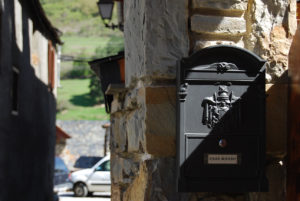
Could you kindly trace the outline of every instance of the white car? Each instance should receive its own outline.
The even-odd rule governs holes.
[[[80,197],[84,197],[88,195],[90,195],[94,192],[110,192],[111,190],[110,166],[110,156],[108,155],[103,158],[98,162],[91,168],[89,168],[77,171],[72,173],[70,178],[73,183],[73,189],[75,196]]]

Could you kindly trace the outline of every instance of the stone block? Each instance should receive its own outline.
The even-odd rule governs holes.
[[[147,132],[154,133],[158,135],[167,136],[175,136],[175,128],[174,128],[176,117],[176,86],[163,86],[161,87],[146,87],[146,103],[147,109],[146,118]]]
[[[242,10],[247,10],[248,0],[210,0],[193,0],[192,3],[193,8],[204,8],[219,9]]]
[[[122,104],[119,100],[119,94],[115,94],[113,98],[113,100],[111,104],[111,114],[112,114],[121,110],[122,108]]]
[[[125,40],[125,50],[126,64],[129,68],[126,67],[126,85],[129,86],[131,82],[135,81],[142,77],[175,78],[176,74],[176,64],[177,60],[188,55],[189,48],[188,35],[187,12],[187,1],[177,0],[168,1],[162,0],[142,0],[140,1],[124,1],[125,7],[125,28],[124,32]]]
[[[123,197],[123,201],[149,201],[156,200],[165,201],[169,200],[176,201],[187,201],[190,195],[188,194],[177,193],[173,190],[176,189],[176,186],[175,162],[174,158],[162,158],[164,159],[147,160],[141,163],[139,172],[136,177],[132,183],[126,190]]]
[[[137,166],[133,160],[129,159],[123,159],[122,162],[122,164],[121,164],[123,168],[122,172],[123,172],[124,177],[129,177],[133,175],[135,175],[138,170]]]
[[[117,201],[121,201],[121,197],[122,193],[121,188],[119,185],[115,184],[111,184],[111,200]]]
[[[111,171],[112,183],[116,184],[120,184],[125,185],[129,183],[131,183],[132,179],[133,176],[136,175],[136,174],[138,170],[138,166],[132,159],[124,158],[121,157],[116,155],[117,154],[112,154],[111,157]]]
[[[171,156],[175,156],[176,152],[176,140],[175,136],[159,136],[155,134],[151,134],[147,133],[146,136],[146,150],[149,154],[162,157]]]
[[[202,40],[201,41],[197,41],[195,42],[194,51],[195,52],[202,49],[206,47],[217,45],[230,45],[237,46],[243,48],[245,46],[243,40],[235,41],[224,41],[220,40],[216,41]]]
[[[172,157],[168,157],[166,158],[162,158],[151,160],[145,161],[147,169],[146,169],[149,175],[149,184],[146,190],[147,195],[151,195],[144,201],[151,201],[155,200],[166,201],[188,201],[191,195],[187,193],[180,193],[176,192],[176,173],[175,169],[176,165],[175,159]]]
[[[145,29],[143,19],[145,12],[145,1],[124,1],[124,17],[125,19],[124,24],[125,60],[126,65],[125,70],[125,80],[126,86],[129,86],[132,81],[137,77],[143,76],[145,74],[143,65],[145,56],[144,53],[144,33],[143,29]]]
[[[145,123],[146,125],[146,152],[153,155],[162,156],[171,156],[175,155],[176,151],[175,141],[176,137],[176,86],[165,86],[161,87],[147,87],[146,90],[146,108],[147,106]]]
[[[255,36],[259,38],[266,37],[264,36],[269,37],[271,31],[272,31],[273,27],[283,25],[286,29],[289,25],[285,23],[291,20],[287,17],[296,17],[294,16],[290,16],[288,10],[289,7],[293,9],[294,9],[295,5],[289,5],[289,2],[293,2],[294,1],[279,0],[266,2],[265,0],[254,0],[253,3],[251,12],[252,14],[252,22],[251,24],[252,28],[252,32]],[[268,47],[266,50],[263,51],[267,51]],[[256,46],[258,45],[257,43]]]
[[[111,165],[111,174],[112,184],[118,184],[118,183],[120,184],[122,180],[122,171],[121,160],[114,152],[113,154],[112,152],[110,161]]]
[[[280,84],[267,84],[266,87],[267,92],[266,105],[266,144],[266,149],[269,154],[275,154],[283,155],[286,151],[287,126],[287,120],[288,98],[287,100],[288,94],[288,85],[279,83]]]
[[[122,152],[126,151],[127,144],[126,141],[127,139],[125,126],[126,124],[126,120],[123,115],[113,116],[111,123],[112,130],[111,131],[111,150],[114,151],[118,152]]]
[[[242,34],[246,32],[246,23],[245,19],[237,17],[232,17],[212,16],[208,16],[200,15],[196,14],[191,17],[191,30],[198,33],[202,33],[223,34]]]
[[[126,190],[124,193],[122,201],[146,201],[147,194],[146,189],[149,184],[149,173],[145,164],[145,163],[140,166],[141,167],[137,176],[132,183]]]
[[[143,144],[144,139],[143,137],[145,129],[144,118],[145,120],[144,113],[144,109],[139,109],[134,111],[133,111],[126,116],[126,131],[128,135],[128,152],[143,152]]]
[[[283,26],[274,26],[272,30],[270,40],[270,52],[273,58],[270,67],[271,72],[278,77],[282,76],[283,72],[284,73],[288,66],[288,57],[291,44],[292,41],[287,36],[288,34]]]
[[[145,95],[145,91],[143,87],[141,87],[137,86],[137,87],[133,89],[129,92],[126,94],[124,102],[124,108],[126,108],[126,110],[133,110],[137,108],[142,107],[143,104],[145,100],[144,99]]]

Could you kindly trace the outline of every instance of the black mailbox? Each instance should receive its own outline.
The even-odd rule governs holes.
[[[177,80],[177,167],[178,192],[256,192],[267,191],[268,185],[265,173],[265,61],[249,51],[237,47],[220,45],[207,48],[199,51],[188,58],[182,59],[178,67]]]

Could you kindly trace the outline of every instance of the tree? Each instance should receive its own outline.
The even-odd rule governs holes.
[[[90,81],[89,87],[90,91],[89,93],[91,97],[95,100],[96,103],[103,103],[104,101],[104,96],[102,92],[101,87],[100,81],[97,75],[93,72],[91,76]]]

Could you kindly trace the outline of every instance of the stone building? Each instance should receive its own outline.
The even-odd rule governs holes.
[[[111,111],[111,154],[112,200],[117,201],[198,201],[232,200],[247,201],[279,201],[286,200],[287,191],[286,184],[287,173],[286,168],[288,124],[288,56],[293,37],[297,29],[296,16],[296,0],[175,0],[171,1],[163,0],[124,0],[125,71],[125,87],[123,91],[115,90]],[[223,193],[176,193],[176,186],[176,136],[176,65],[179,60],[190,55],[199,49],[218,44],[225,44],[241,47],[249,50],[267,61],[266,83],[266,136],[267,140],[266,145],[267,157],[266,172],[269,182],[269,192],[263,193],[245,193],[241,194]]]
[[[0,33],[1,37],[0,48],[0,137],[0,200],[11,201],[21,200],[26,201],[46,201],[53,199],[53,180],[54,158],[55,134],[55,120],[56,106],[55,102],[56,74],[56,66],[55,61],[56,53],[55,46],[61,43],[56,29],[50,23],[47,19],[38,0],[0,0]]]
[[[88,166],[96,160],[95,163],[98,162],[99,157],[105,156],[104,152],[105,142],[104,138],[105,130],[102,125],[106,123],[106,121],[101,121],[79,120],[57,120],[55,124],[71,137],[68,139],[63,139],[61,142],[57,141],[56,148],[56,155],[62,158],[70,171],[75,171],[79,168],[88,168]]]
[[[60,156],[61,152],[62,153],[66,146],[67,142],[67,140],[71,138],[71,136],[63,130],[63,129],[56,125],[56,137],[55,150],[55,154],[56,156]]]

